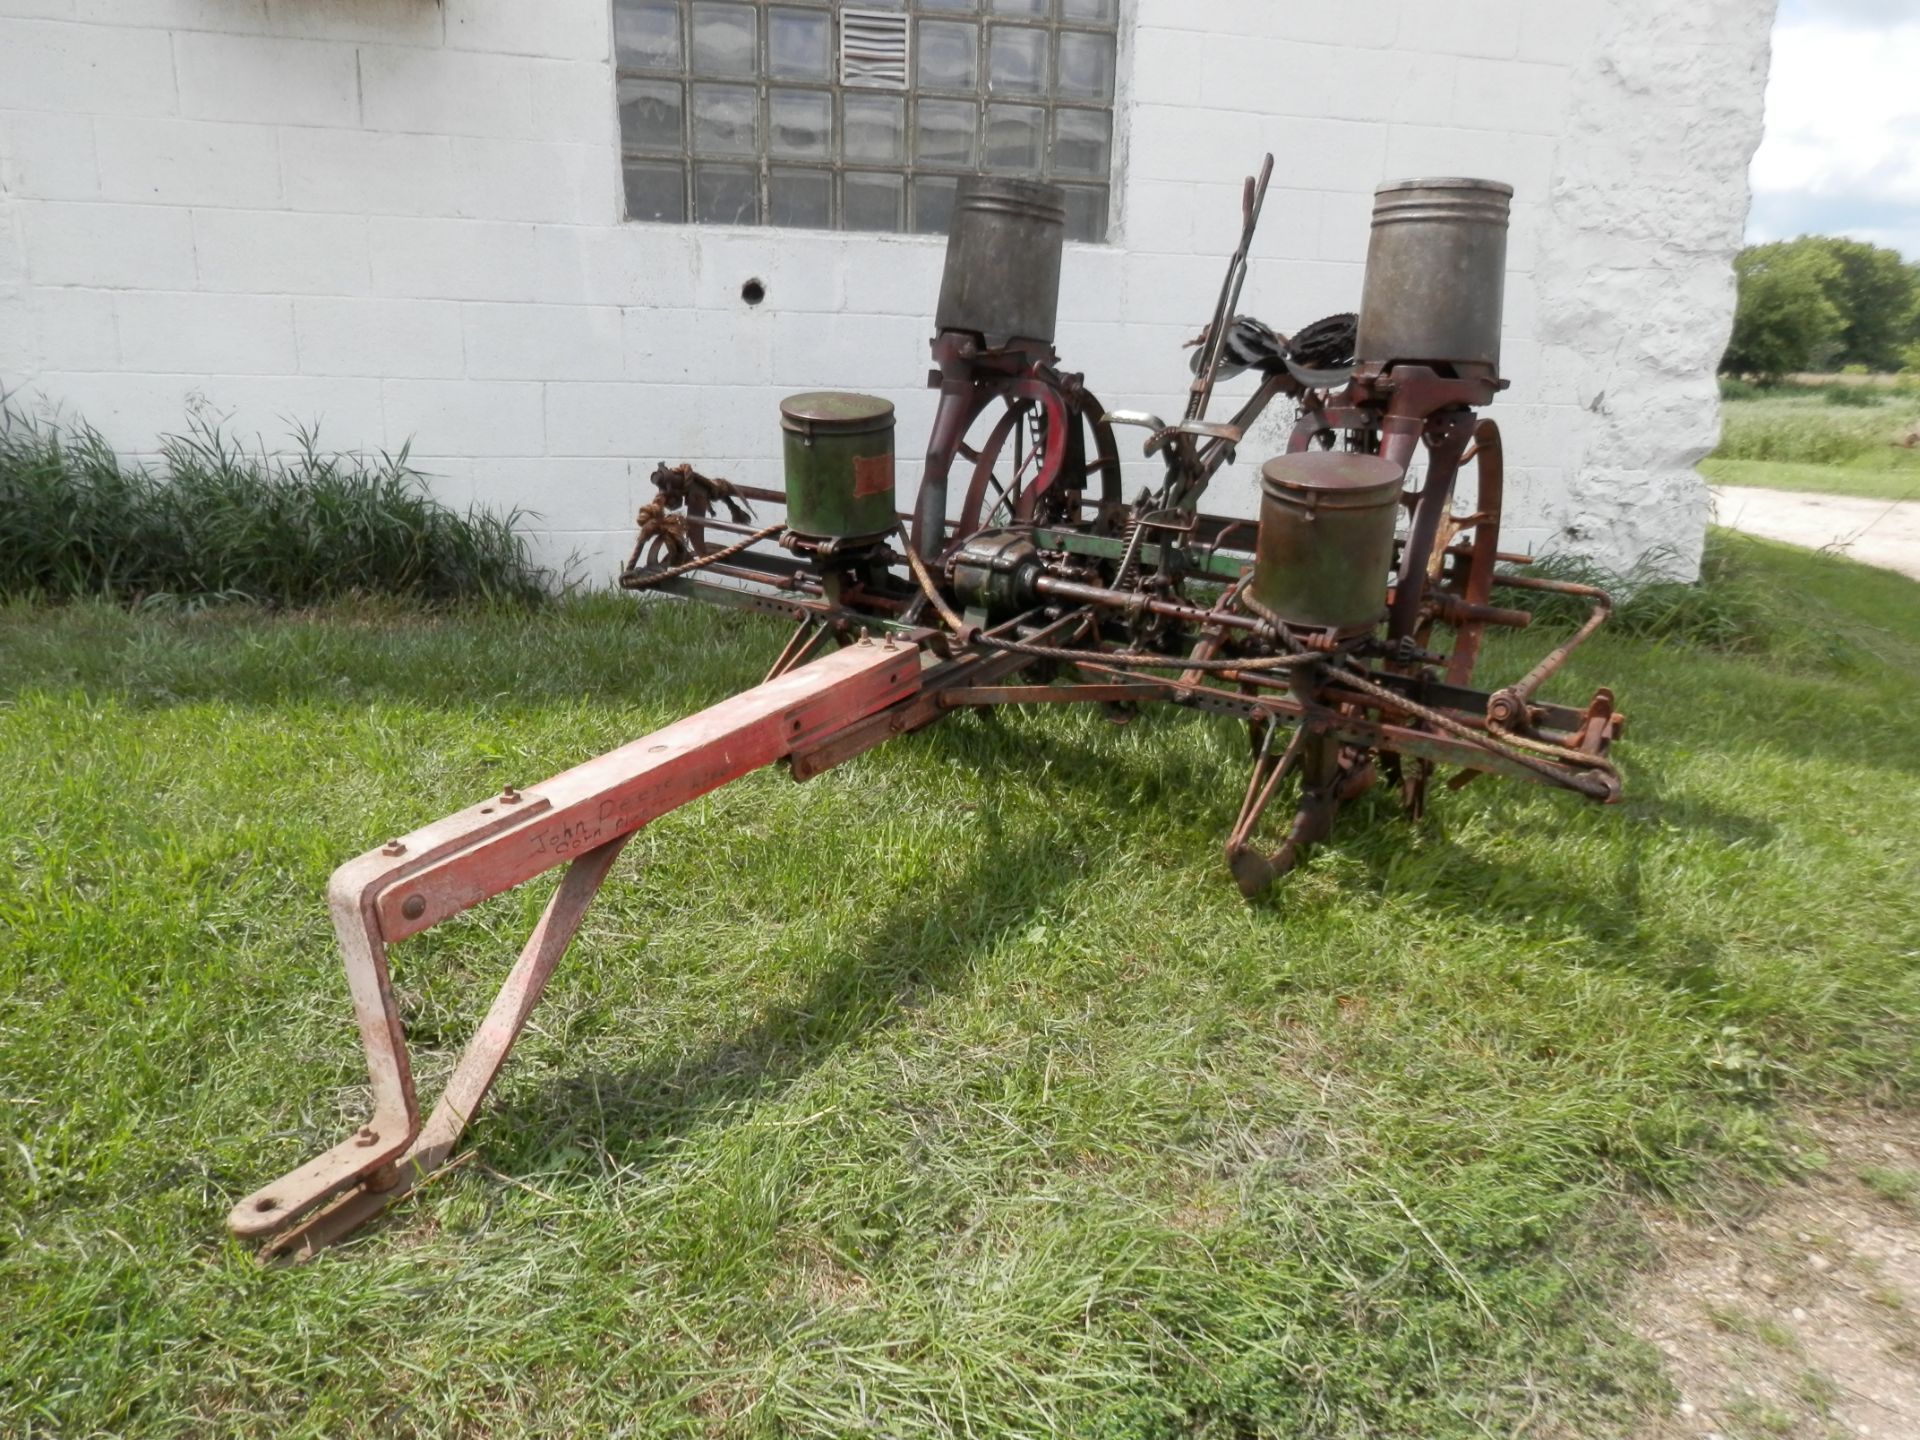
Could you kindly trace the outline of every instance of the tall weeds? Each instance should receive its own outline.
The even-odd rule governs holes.
[[[454,511],[432,498],[403,450],[378,456],[322,451],[315,431],[299,429],[290,452],[247,451],[211,423],[194,418],[183,433],[162,438],[157,466],[125,461],[91,425],[46,423],[0,405],[0,598],[110,598],[126,602],[231,597],[278,605],[302,605],[360,593],[431,601],[471,598],[529,602],[545,593],[549,576],[533,562],[517,526],[521,512]]]
[[[1785,462],[1809,464],[1841,464],[1871,455],[1882,455],[1913,420],[1911,407],[1882,407],[1877,395],[1849,414],[1842,409],[1855,405],[1850,397],[1813,406],[1780,402],[1772,403],[1729,404],[1723,411],[1723,432],[1714,459]]]

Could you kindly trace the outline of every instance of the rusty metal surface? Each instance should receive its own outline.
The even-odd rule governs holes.
[[[1061,189],[1042,182],[1002,176],[979,176],[962,180],[956,194],[943,278],[936,309],[936,330],[977,335],[990,350],[1024,343],[1050,344],[1054,341],[1065,235],[1065,198]]]
[[[877,710],[900,706],[918,692],[921,653],[916,646],[863,640],[533,787],[507,787],[489,800],[400,837],[338,868],[329,884],[329,903],[359,1026],[374,1099],[373,1116],[344,1142],[237,1203],[228,1220],[235,1234],[254,1239],[279,1232],[346,1191],[313,1235],[344,1233],[438,1164],[477,1106],[619,850],[639,826],[736,777],[773,762]],[[563,863],[570,869],[441,1100],[426,1133],[421,1131],[404,1033],[389,977],[386,946]]]
[[[1498,425],[1481,413],[1508,385],[1497,373],[1504,187],[1457,181],[1384,188],[1357,345],[1350,316],[1333,317],[1287,335],[1238,312],[1273,161],[1242,190],[1239,233],[1177,424],[1144,412],[1109,414],[1052,349],[1061,256],[1054,199],[1026,182],[991,181],[957,211],[928,383],[939,392],[910,534],[869,450],[822,465],[824,503],[803,484],[780,493],[661,464],[621,586],[654,598],[684,597],[787,619],[795,627],[758,687],[626,746],[408,833],[339,868],[327,892],[372,1086],[372,1116],[351,1137],[235,1206],[232,1229],[298,1256],[336,1240],[443,1172],[620,850],[640,826],[736,777],[780,761],[799,782],[969,708],[1094,704],[1122,723],[1153,702],[1245,723],[1252,758],[1241,796],[1193,796],[1220,816],[1230,877],[1253,898],[1333,838],[1342,808],[1383,782],[1418,820],[1435,777],[1452,789],[1492,774],[1608,804],[1622,793],[1612,751],[1626,724],[1604,688],[1581,707],[1542,697],[1571,654],[1604,624],[1612,602],[1593,589],[1512,573],[1528,560],[1499,549],[1505,463]],[[567,872],[424,1127],[388,973],[387,948],[541,872]],[[1543,593],[1586,599],[1591,612],[1517,682],[1490,694],[1472,685],[1480,641],[1489,625],[1522,632],[1534,621],[1526,598]],[[1284,455],[1269,470],[1262,516],[1203,513],[1201,496],[1278,399],[1298,406]],[[884,438],[887,402],[813,395],[790,404],[786,430],[795,443]],[[1225,422],[1207,413],[1231,346],[1232,366],[1260,366],[1263,381]],[[1124,480],[1114,426],[1141,425],[1156,483]]]
[[[1397,181],[1377,188],[1355,350],[1361,361],[1484,366],[1496,374],[1499,366],[1511,186],[1495,181],[1449,178]]]

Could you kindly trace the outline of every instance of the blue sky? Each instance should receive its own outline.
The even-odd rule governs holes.
[[[1896,248],[1920,262],[1920,0],[1782,0],[1774,34],[1772,69],[1768,90],[1766,136],[1752,166],[1753,203],[1748,239],[1758,242],[1812,232],[1845,234]]]

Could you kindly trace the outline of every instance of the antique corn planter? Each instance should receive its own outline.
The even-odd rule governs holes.
[[[1273,162],[1245,185],[1241,237],[1197,352],[1181,420],[1107,412],[1053,351],[1064,233],[1060,196],[1044,184],[988,178],[961,188],[932,344],[938,401],[917,501],[903,514],[896,496],[891,404],[835,391],[794,396],[780,407],[787,485],[766,491],[662,464],[622,585],[788,617],[796,627],[761,686],[537,785],[509,789],[347,863],[328,889],[373,1088],[372,1115],[338,1146],[239,1203],[230,1224],[274,1251],[307,1254],[377,1214],[447,1162],[621,848],[640,826],[734,778],[779,760],[803,780],[962,708],[1091,702],[1120,718],[1153,700],[1244,720],[1253,743],[1249,779],[1224,846],[1230,874],[1251,898],[1327,836],[1341,806],[1385,777],[1417,817],[1438,767],[1452,767],[1452,784],[1494,773],[1609,803],[1620,791],[1608,750],[1624,725],[1604,689],[1579,710],[1539,698],[1542,686],[1609,613],[1604,592],[1502,570],[1528,561],[1499,549],[1503,471],[1499,427],[1480,413],[1508,383],[1498,375],[1508,187],[1479,179],[1416,180],[1380,188],[1361,310],[1282,336],[1236,309]],[[565,866],[557,891],[429,1118],[421,1122],[385,949],[544,871]],[[1518,682],[1490,694],[1471,687],[1486,627],[1525,628],[1530,613],[1493,604],[1493,588],[1578,595],[1592,605],[1589,620]],[[1199,501],[1268,405],[1283,397],[1296,407],[1287,452],[1263,466],[1258,517],[1206,512]],[[1143,426],[1158,480],[1126,498],[1114,427]],[[1260,384],[1228,421],[1207,418],[1217,380],[1252,368]],[[1266,814],[1284,793],[1293,813],[1276,839],[1260,840]],[[784,518],[756,525],[753,506],[781,510]]]

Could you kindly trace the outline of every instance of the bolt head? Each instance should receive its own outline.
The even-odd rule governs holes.
[[[396,838],[390,840],[383,848],[382,853],[388,856],[398,856],[405,853],[406,847],[402,841]]]

